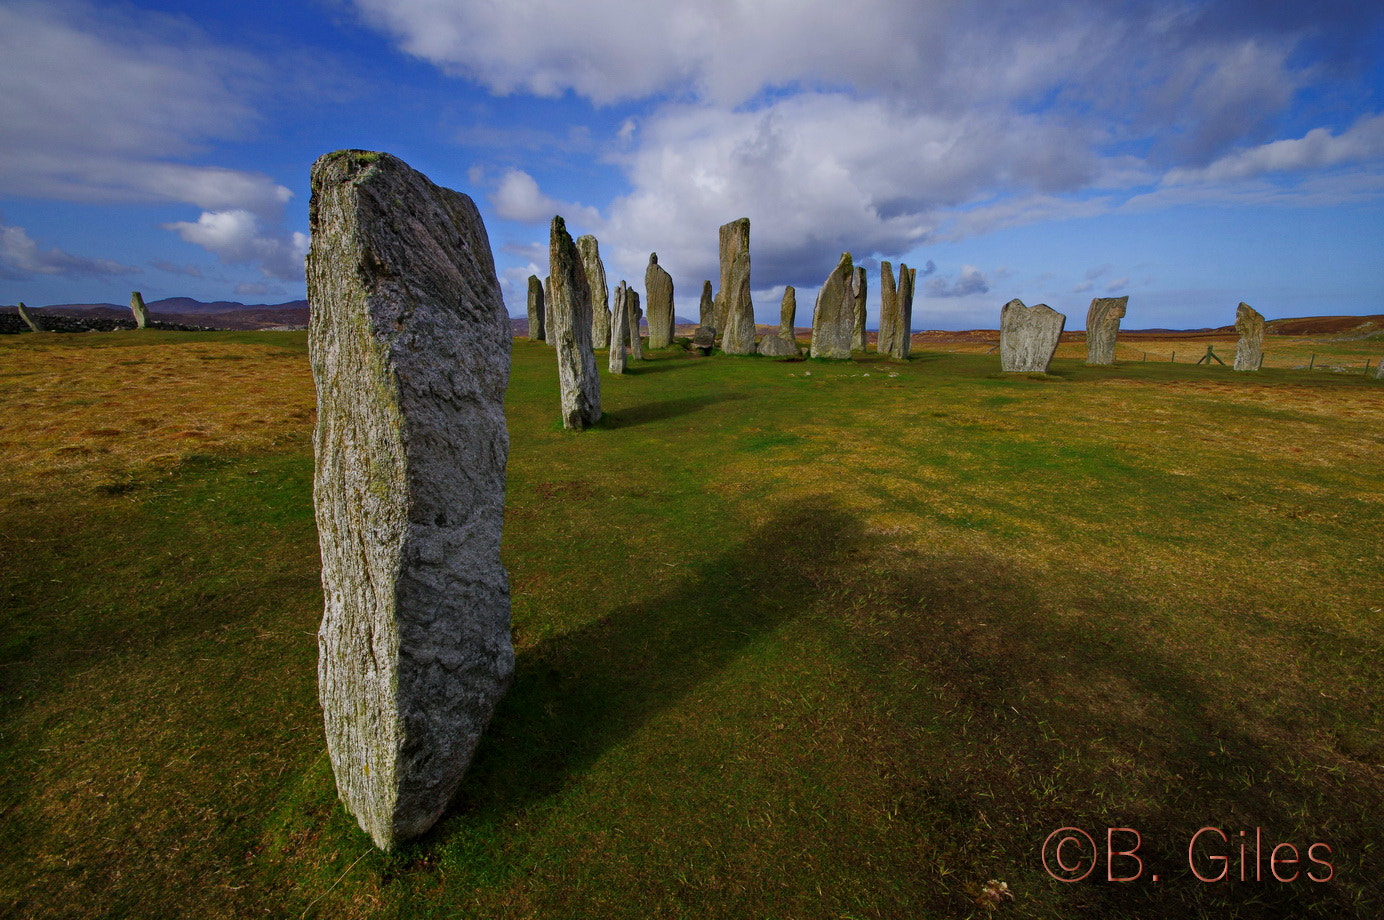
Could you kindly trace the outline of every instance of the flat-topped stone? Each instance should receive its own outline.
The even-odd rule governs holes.
[[[716,327],[722,338],[722,351],[728,354],[752,354],[755,349],[755,328],[750,281],[751,274],[750,255],[750,222],[748,218],[739,218],[720,227],[720,263],[721,275]]]
[[[1044,304],[1027,307],[1017,298],[1003,306],[1001,320],[1000,351],[1003,372],[1046,373],[1059,342],[1067,317]]]

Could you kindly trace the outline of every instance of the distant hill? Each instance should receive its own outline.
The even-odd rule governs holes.
[[[293,327],[306,326],[309,316],[309,301],[298,300],[277,304],[247,304],[225,301],[203,302],[184,296],[145,302],[152,318],[161,322],[237,330],[251,330],[278,327]],[[129,306],[109,303],[57,304],[32,309],[37,315],[66,316],[80,319],[95,317],[110,320],[122,320],[131,318]]]

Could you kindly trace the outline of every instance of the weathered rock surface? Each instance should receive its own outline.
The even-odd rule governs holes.
[[[1114,361],[1114,352],[1121,319],[1126,315],[1128,296],[1108,298],[1092,298],[1086,321],[1087,365],[1112,365]]]
[[[626,286],[625,300],[631,350],[630,357],[636,360],[643,360],[642,334],[641,327],[644,315],[641,306],[639,293],[632,288]]]
[[[748,218],[741,218],[720,227],[720,284],[717,329],[722,336],[722,350],[727,354],[752,354],[755,350],[755,327],[750,282],[750,222]]]
[[[529,339],[536,341],[545,341],[545,315],[544,286],[535,274],[528,277],[528,297],[527,304]]]
[[[760,354],[777,357],[798,357],[801,353],[795,337],[796,307],[796,294],[794,286],[786,286],[781,303],[780,324],[777,332],[763,337],[756,348]]]
[[[586,272],[578,250],[567,231],[562,216],[554,216],[550,230],[550,264],[551,296],[547,304],[547,335],[557,351],[562,418],[565,429],[582,429],[596,423],[601,417],[600,386],[591,339],[591,301]]]
[[[591,328],[592,348],[597,349],[606,348],[610,342],[611,328],[611,315],[606,275],[599,252],[599,243],[593,235],[585,235],[575,240],[587,280],[592,309],[592,323]]]
[[[500,556],[508,443],[502,402],[509,372],[510,328],[482,218],[468,196],[436,186],[392,155],[347,150],[325,155],[313,165],[307,281],[311,311],[309,349],[318,396],[314,498],[321,553],[325,611],[319,635],[319,689],[329,753],[341,799],[378,846],[386,850],[429,829],[452,800],[481,735],[513,674],[508,580]]]
[[[897,360],[906,360],[911,354],[914,294],[916,283],[916,270],[900,262],[897,294],[898,306],[898,323],[895,337],[889,354]]]
[[[1003,372],[1029,372],[1046,373],[1056,349],[1067,318],[1044,304],[1027,307],[1017,298],[1003,306],[1001,319],[1000,350]]]
[[[628,336],[628,317],[625,300],[626,283],[621,281],[614,293],[608,368],[612,374],[623,374],[626,369],[626,357],[625,346]]]
[[[856,266],[854,270],[852,281],[853,313],[852,350],[865,351],[867,342],[866,333],[867,313],[866,309],[867,289],[867,279],[866,272],[863,266]]]
[[[1234,370],[1239,371],[1258,371],[1262,364],[1262,351],[1264,331],[1264,317],[1246,303],[1242,302],[1237,306],[1235,328],[1240,337],[1237,343]]]
[[[695,331],[690,345],[702,355],[710,355],[715,347],[716,339],[714,326],[700,325]]]
[[[668,272],[659,265],[657,253],[651,253],[645,276],[645,293],[647,298],[648,344],[649,349],[666,348],[672,344],[674,324],[674,283]]]
[[[17,308],[18,314],[27,326],[31,332],[42,332],[43,330],[36,318],[27,311],[26,305],[22,302],[17,302]]]
[[[899,325],[899,310],[898,295],[892,265],[889,261],[881,261],[880,270],[881,294],[881,307],[876,351],[880,354],[888,354],[892,352]]]
[[[818,294],[814,309],[810,355],[816,358],[850,359],[855,315],[855,301],[852,289],[855,274],[851,254],[846,252],[824,283]]]
[[[763,336],[757,346],[757,353],[771,357],[800,357],[800,351],[796,343],[787,340],[780,334],[776,332]]]
[[[136,325],[136,329],[143,329],[147,327],[150,319],[148,311],[140,291],[133,291],[131,297],[130,306]]]
[[[711,280],[705,280],[699,304],[699,327],[715,327],[715,307],[712,292],[712,284]]]

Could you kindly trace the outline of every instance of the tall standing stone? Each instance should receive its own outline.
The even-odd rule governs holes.
[[[888,261],[881,261],[880,268],[881,296],[881,307],[876,352],[881,355],[892,353],[899,326],[899,304],[892,264]]]
[[[592,323],[591,327],[592,347],[598,349],[606,348],[610,341],[611,312],[610,311],[607,278],[599,252],[599,243],[593,235],[583,235],[576,240],[576,244],[586,276],[590,295],[592,310]]]
[[[1002,372],[1029,372],[1046,373],[1058,344],[1067,318],[1044,304],[1027,307],[1017,298],[1002,307],[1000,345]]]
[[[26,305],[22,302],[18,302],[17,305],[18,314],[31,331],[37,333],[43,331],[35,317],[27,311]]]
[[[311,311],[309,350],[318,396],[314,498],[321,555],[325,609],[319,636],[319,690],[330,757],[340,797],[378,847],[386,850],[429,829],[452,800],[481,736],[513,674],[508,580],[500,556],[508,440],[502,403],[509,373],[510,327],[482,218],[469,196],[442,188],[388,154],[346,150],[324,155],[312,166],[310,211],[311,247],[305,266]]]
[[[898,360],[906,360],[911,353],[914,297],[916,284],[916,269],[908,267],[904,262],[899,265],[899,280],[897,292],[898,304],[898,325],[891,355]]]
[[[534,341],[545,341],[545,312],[544,289],[543,285],[536,275],[530,275],[528,279],[528,294],[527,307],[529,338]]]
[[[850,359],[855,313],[853,290],[854,269],[850,252],[842,253],[839,263],[827,278],[818,294],[814,308],[810,356],[816,358]]]
[[[641,332],[641,325],[644,314],[641,307],[639,293],[626,285],[626,292],[625,296],[627,319],[629,330],[631,353],[630,358],[637,360],[643,360],[643,352]]]
[[[852,346],[853,350],[865,352],[867,339],[866,334],[867,312],[866,308],[867,292],[867,277],[865,268],[857,265],[854,269],[852,280],[853,314]]]
[[[1234,371],[1258,371],[1262,364],[1263,356],[1262,351],[1264,331],[1264,317],[1246,303],[1242,302],[1237,307],[1235,328],[1240,337],[1237,343]]]
[[[714,302],[712,292],[712,284],[711,280],[705,280],[699,304],[699,325],[705,327],[714,327],[716,322]]]
[[[755,328],[750,281],[750,222],[748,218],[741,218],[720,227],[720,283],[717,330],[722,336],[722,350],[728,354],[752,354],[755,349]]]
[[[551,298],[548,303],[547,334],[557,350],[562,418],[565,429],[582,429],[596,423],[601,417],[600,386],[591,339],[591,297],[585,269],[576,246],[567,231],[562,216],[554,216],[550,230],[550,262]]]
[[[626,369],[626,357],[625,346],[628,336],[628,317],[626,305],[626,284],[622,280],[614,292],[608,368],[612,374],[624,374]]]
[[[1086,321],[1087,365],[1112,365],[1114,361],[1114,352],[1121,319],[1126,315],[1128,296],[1109,298],[1092,298]]]
[[[666,348],[672,344],[674,324],[674,283],[668,272],[659,265],[657,253],[651,253],[645,275],[645,292],[648,300],[647,313],[649,328],[648,344],[650,349]]]
[[[777,332],[766,335],[760,340],[757,350],[759,354],[774,357],[799,357],[800,350],[796,342],[794,327],[796,320],[796,294],[794,286],[787,286],[781,302],[780,323]]]
[[[143,329],[147,327],[149,320],[149,314],[141,294],[139,291],[134,291],[131,296],[130,307],[136,324],[136,328]]]

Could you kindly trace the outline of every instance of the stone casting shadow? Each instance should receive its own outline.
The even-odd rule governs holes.
[[[585,627],[552,638],[519,655],[513,687],[499,708],[449,814],[428,836],[445,838],[453,822],[497,822],[560,790],[569,780],[651,718],[727,666],[744,647],[796,614],[801,583],[783,577],[785,561],[806,553],[818,565],[833,566],[848,555],[863,533],[857,520],[827,503],[805,510],[783,511],[763,525],[747,541],[696,567],[694,576],[659,595],[614,609]]]
[[[719,403],[749,398],[743,393],[733,392],[709,396],[683,397],[605,412],[597,426],[612,429],[626,428],[694,413]]]

